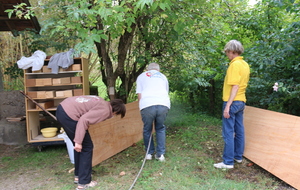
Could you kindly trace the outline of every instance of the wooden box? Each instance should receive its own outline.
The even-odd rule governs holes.
[[[27,95],[31,98],[45,99],[50,98],[54,98],[54,91],[31,91],[27,92]]]
[[[82,83],[82,77],[81,76],[77,76],[75,77],[71,77],[71,83]]]
[[[81,70],[81,64],[73,64],[70,66],[69,67],[67,70],[68,71],[77,71]]]
[[[45,65],[44,67],[43,65],[42,72],[45,73],[51,73],[52,71],[52,69],[50,67],[49,69],[47,65]]]
[[[37,91],[28,91],[27,94],[30,98],[37,98]]]
[[[50,108],[54,106],[54,101],[46,101],[48,102],[43,102],[38,104],[45,109],[46,109]],[[38,106],[36,104],[36,109],[39,110],[43,110]]]
[[[29,87],[36,86],[36,79],[26,79],[26,86]]]
[[[41,73],[42,70],[38,70],[36,71],[32,71],[32,73]]]
[[[54,98],[54,94],[56,94],[54,92],[56,91],[37,91],[37,98],[42,98],[40,99],[46,98],[44,99],[49,98]]]
[[[65,90],[63,91],[56,91],[56,97],[72,97],[73,95],[73,91],[71,90]]]
[[[70,84],[71,82],[71,81],[70,77],[65,77],[63,78],[53,78],[52,81],[53,85],[64,84]]]
[[[39,79],[35,79],[36,81],[35,80],[36,85],[34,86],[51,86],[52,84],[52,78],[41,78]]]
[[[73,96],[79,96],[83,95],[83,89],[73,89]]]

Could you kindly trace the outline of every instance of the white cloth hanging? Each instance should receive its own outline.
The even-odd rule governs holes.
[[[21,69],[27,69],[31,67],[32,67],[32,71],[36,71],[41,70],[42,66],[43,68],[45,57],[46,59],[46,53],[45,53],[42,51],[38,50],[34,52],[34,54],[30,57],[26,57],[22,56],[20,60],[17,61],[18,67]]]

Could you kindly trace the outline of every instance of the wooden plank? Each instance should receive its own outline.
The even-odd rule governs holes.
[[[300,166],[299,162],[300,158],[300,117],[252,107],[246,106],[244,115],[245,135],[245,149],[244,156],[253,162],[271,173],[295,188],[300,190]]]
[[[126,114],[124,118],[116,117],[109,119],[94,125],[90,125],[89,132],[93,141],[94,146],[93,159],[92,165],[94,166],[114,155],[131,146],[139,141],[143,138],[142,133],[143,129],[143,125],[137,101],[127,104],[126,105]]]

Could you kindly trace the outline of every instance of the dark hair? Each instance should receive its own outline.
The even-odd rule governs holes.
[[[111,104],[113,113],[116,113],[117,115],[121,115],[121,119],[122,118],[124,117],[126,113],[126,109],[125,105],[121,99],[113,99],[115,100],[111,100],[110,103]]]

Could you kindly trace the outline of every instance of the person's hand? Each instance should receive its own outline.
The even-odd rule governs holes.
[[[75,148],[74,146],[75,151],[80,152],[81,152],[82,148],[82,145],[77,143],[75,143]]]
[[[230,119],[229,108],[225,107],[224,112],[223,110],[223,114],[224,118],[228,119],[229,117]]]

